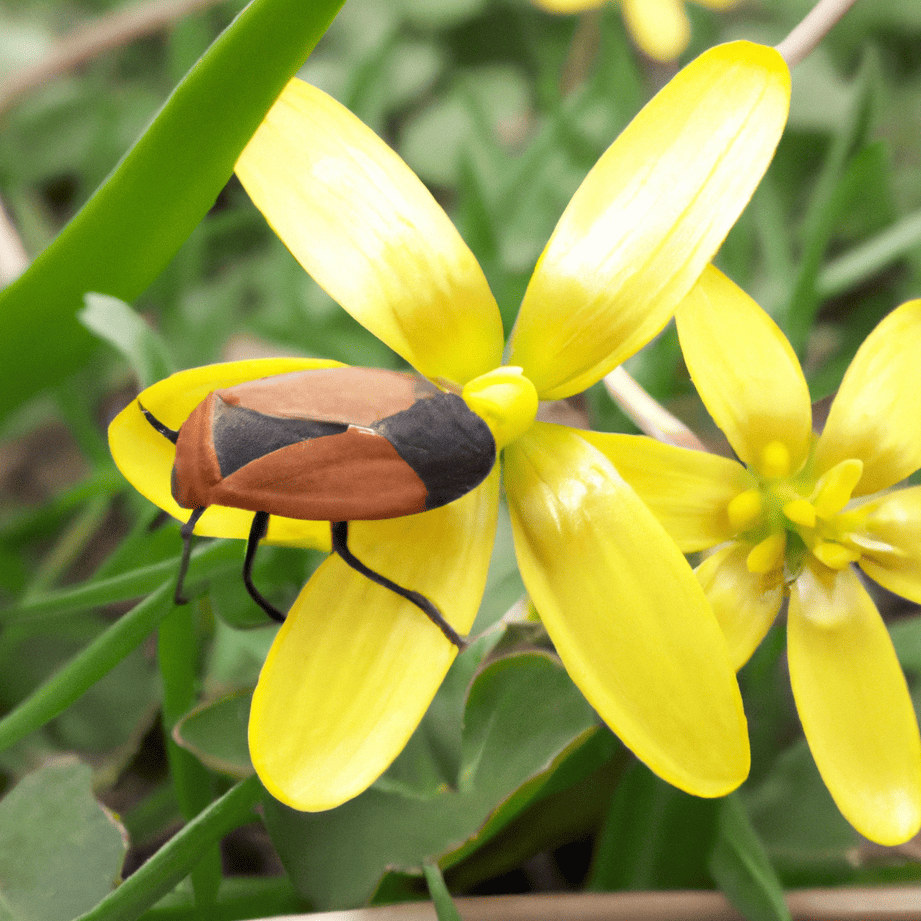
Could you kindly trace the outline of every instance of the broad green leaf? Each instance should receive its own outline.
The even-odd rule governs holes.
[[[0,364],[4,369],[4,386],[0,395],[0,418],[40,390],[60,382],[86,359],[94,340],[75,320],[85,293],[95,291],[131,301],[151,283],[209,209],[233,172],[234,162],[275,98],[328,27],[343,0],[253,0],[212,46],[174,92],[153,123],[94,196],[24,274],[0,295]]]
[[[95,293],[89,293],[84,297],[85,307],[77,313],[79,321],[98,337],[106,341],[121,353],[135,373],[143,389],[177,371],[172,362],[165,344],[159,336],[132,307],[116,297]]]
[[[173,731],[174,741],[195,755],[208,767],[217,772],[241,779],[253,773],[247,742],[247,726],[252,692],[239,692],[196,708],[178,722]]]
[[[717,842],[709,862],[710,872],[720,889],[748,921],[790,921],[791,916],[786,904],[781,884],[737,794],[730,794],[723,802],[719,815]]]
[[[24,778],[0,803],[0,920],[5,921],[67,921],[88,910],[107,894],[118,881],[127,846],[123,830],[114,817],[100,806],[92,795],[92,770],[69,757],[51,762]]]
[[[319,813],[298,813],[266,797],[266,824],[298,891],[318,908],[358,905],[366,901],[387,869],[419,873],[424,862],[443,858],[478,833],[495,808],[529,780],[552,769],[560,755],[596,726],[594,714],[556,659],[544,654],[534,653],[500,659],[484,667],[472,684],[465,713],[460,785],[433,798],[412,798],[375,787],[335,810]]]

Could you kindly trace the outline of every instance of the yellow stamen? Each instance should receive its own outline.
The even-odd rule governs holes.
[[[727,513],[730,524],[737,531],[745,530],[753,525],[761,516],[764,508],[762,498],[758,490],[750,489],[736,495],[727,505]]]
[[[854,489],[862,476],[863,462],[853,458],[840,462],[825,473],[818,482],[814,494],[813,502],[817,515],[821,518],[826,519],[839,512],[850,500]]]
[[[842,570],[860,556],[842,545],[834,542],[822,542],[812,548],[813,555],[822,563],[832,569]]]
[[[778,568],[783,560],[786,546],[786,532],[780,531],[770,535],[754,546],[747,556],[746,564],[750,573],[764,575]]]
[[[787,476],[791,471],[791,457],[788,447],[779,441],[772,441],[763,448],[761,454],[760,472],[768,479],[775,479]]]
[[[816,521],[816,512],[812,503],[803,498],[790,501],[783,505],[782,510],[785,517],[794,524],[807,528],[811,528],[815,527]]]

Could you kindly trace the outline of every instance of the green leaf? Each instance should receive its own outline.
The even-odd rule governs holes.
[[[172,583],[163,586],[116,621],[16,707],[0,719],[0,751],[23,738],[62,712],[141,644],[164,617],[174,608]]]
[[[560,756],[597,725],[594,713],[555,658],[538,652],[501,659],[483,668],[471,686],[464,721],[460,788],[444,790],[435,798],[413,798],[375,787],[337,809],[321,813],[298,813],[267,797],[265,803],[267,827],[297,890],[318,908],[358,905],[366,901],[387,869],[418,873],[425,862],[442,859],[477,834],[496,807],[532,778],[551,772]]]
[[[4,386],[0,392],[0,418],[39,391],[61,381],[83,363],[93,344],[93,337],[75,321],[85,293],[96,291],[131,301],[149,285],[210,208],[231,175],[236,158],[289,78],[293,76],[341,6],[342,0],[253,0],[212,46],[174,92],[153,123],[96,194],[24,274],[0,295],[0,364],[4,369]]]
[[[667,784],[640,762],[636,762],[624,775],[611,802],[596,848],[588,887],[593,890],[702,888],[709,884],[707,861],[715,841],[720,801],[694,797]]]
[[[732,793],[724,800],[719,814],[717,842],[709,863],[710,872],[719,887],[731,902],[748,921],[790,921],[791,916],[784,897],[782,886],[738,796]]]
[[[143,389],[173,373],[176,369],[171,360],[166,345],[149,324],[125,302],[115,297],[90,292],[85,298],[85,306],[78,314],[78,318],[85,327],[118,350],[127,361],[137,377]]]
[[[124,830],[93,798],[91,769],[72,758],[63,758],[46,765],[24,778],[0,803],[0,920],[5,921],[67,921],[88,910],[108,893],[118,880],[126,850]]]
[[[210,847],[231,831],[256,819],[254,809],[262,788],[257,779],[252,777],[237,784],[181,829],[137,870],[93,908],[81,916],[77,921],[134,921],[175,887],[177,883],[190,873]]]
[[[173,733],[176,743],[189,751],[197,757],[208,767],[217,772],[240,779],[247,777],[253,773],[247,742],[247,730],[251,697],[251,691],[242,691],[196,708],[176,724]]]
[[[805,740],[800,739],[777,758],[765,780],[752,790],[746,790],[745,801],[752,824],[786,885],[808,884],[815,885],[819,879],[848,879],[854,871],[850,857],[861,838],[840,813],[822,781]]]
[[[921,675],[921,615],[908,618],[901,619],[889,625],[889,630],[899,661],[904,669],[912,672],[916,675]]]

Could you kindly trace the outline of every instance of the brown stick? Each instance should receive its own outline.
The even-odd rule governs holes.
[[[32,66],[26,67],[0,83],[0,116],[9,110],[23,95],[105,52],[168,26],[184,16],[213,6],[222,0],[153,0],[146,3],[113,12],[76,29],[69,35],[56,41],[47,55]]]

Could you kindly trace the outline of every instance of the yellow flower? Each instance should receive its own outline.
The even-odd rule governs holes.
[[[675,61],[690,43],[690,23],[684,7],[684,0],[620,0],[625,24],[638,47],[651,58],[664,62]],[[601,6],[604,0],[533,0],[536,4],[551,12],[558,13],[573,13]],[[694,0],[700,5],[716,11],[728,10],[736,5],[739,0]]]
[[[682,349],[700,396],[742,463],[633,436],[588,436],[637,490],[686,553],[718,547],[696,570],[728,641],[734,667],[742,667],[766,633],[788,593],[790,600],[787,627],[789,666],[796,705],[817,766],[842,813],[865,836],[881,844],[903,843],[921,829],[921,742],[912,703],[887,630],[852,564],[893,592],[921,604],[921,487],[890,489],[921,466],[921,395],[916,376],[921,357],[921,300],[906,303],[884,319],[862,345],[843,380],[822,433],[814,437],[808,387],[791,345],[765,312],[725,276],[710,267],[675,313]]]
[[[738,42],[711,50],[683,71],[644,109],[590,172],[561,219],[534,272],[510,342],[508,366],[502,368],[503,336],[499,312],[478,264],[432,196],[398,156],[354,116],[325,94],[296,80],[289,84],[238,161],[237,172],[248,193],[301,264],[346,310],[426,377],[461,391],[469,406],[486,420],[505,456],[505,483],[523,579],[572,678],[605,720],[650,767],[671,783],[701,795],[722,795],[745,779],[749,763],[744,714],[724,641],[697,581],[677,547],[606,458],[576,430],[534,421],[538,401],[577,394],[647,342],[663,327],[722,241],[765,170],[786,120],[790,72],[773,49]],[[330,808],[365,790],[401,750],[431,701],[458,650],[410,603],[358,574],[333,553],[308,582],[279,631],[258,681],[250,721],[250,748],[256,770],[274,796],[303,811]],[[445,507],[392,520],[351,523],[350,545],[358,559],[389,578],[430,598],[459,633],[469,632],[484,590],[499,501],[498,466],[477,489]],[[135,401],[109,429],[113,455],[129,480],[167,512],[187,518],[170,498],[171,445],[146,422]],[[219,365],[180,373],[146,390],[139,399],[165,426],[178,427],[207,392],[236,382],[330,362],[280,360]],[[246,537],[251,513],[210,507],[201,520],[201,533]],[[306,542],[329,525],[271,517],[269,541]]]

